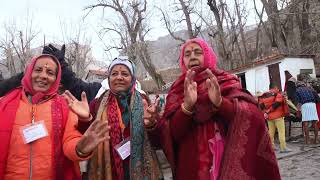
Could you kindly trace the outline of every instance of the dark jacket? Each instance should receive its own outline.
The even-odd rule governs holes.
[[[285,90],[287,94],[288,99],[292,101],[295,105],[297,105],[296,94],[296,83],[293,81],[289,80],[286,82],[285,89]]]
[[[23,73],[18,73],[20,74],[16,74],[16,75],[2,81],[0,81],[0,97],[1,97],[8,93],[8,92],[21,85],[21,79],[22,79],[24,75]]]
[[[65,67],[67,68],[62,68],[62,75],[61,84],[62,84],[64,89],[67,90],[68,90],[79,100],[81,100],[81,92],[83,91],[86,93],[88,101],[89,102],[93,100],[101,87],[102,87],[101,83],[96,82],[90,83],[85,82],[79,78],[76,77],[74,72],[72,72],[69,68]]]
[[[69,91],[79,100],[81,100],[81,91],[85,91],[87,96],[88,102],[89,102],[94,99],[97,93],[101,87],[101,84],[96,82],[90,83],[85,82],[75,76],[75,73],[70,70],[67,63],[63,61],[62,70],[62,74],[61,85],[62,83],[64,89]],[[3,96],[10,91],[15,88],[21,85],[21,80],[23,77],[23,73],[20,73],[8,79],[6,79],[0,82],[0,97]]]

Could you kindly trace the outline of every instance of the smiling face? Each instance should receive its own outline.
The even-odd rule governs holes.
[[[57,65],[52,58],[48,57],[40,57],[35,64],[33,69],[32,72],[31,77],[32,87],[34,91],[39,92],[45,92],[50,89],[50,88],[55,81],[56,81],[57,71],[58,68]]]
[[[124,65],[115,65],[112,69],[110,73],[109,79],[110,83],[110,88],[114,93],[124,92],[128,90],[131,84],[132,78],[132,77],[128,68]]]
[[[189,69],[196,67],[203,67],[204,63],[204,57],[202,48],[196,43],[192,42],[185,47],[184,52],[183,61],[186,68]]]

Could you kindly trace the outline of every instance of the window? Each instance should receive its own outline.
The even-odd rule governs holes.
[[[313,69],[300,69],[300,74],[312,74],[313,73]]]

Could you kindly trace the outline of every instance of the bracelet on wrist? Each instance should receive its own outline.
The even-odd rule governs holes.
[[[93,118],[94,117],[90,114],[92,113],[90,113],[88,118],[83,118],[79,117],[79,121],[80,120],[84,122],[88,122],[92,120]]]
[[[155,127],[157,123],[157,120],[153,121],[154,122],[150,125],[146,125],[148,126],[145,125],[145,127],[148,129]]]
[[[191,116],[193,113],[194,112],[187,110],[184,106],[182,102],[181,107],[182,112],[186,114],[187,115]]]
[[[157,122],[154,123],[150,126],[145,126],[145,127],[147,131],[151,131],[155,129],[157,124]]]
[[[88,157],[90,154],[91,153],[84,153],[80,151],[77,147],[77,145],[75,149],[77,154],[77,155],[82,158]]]

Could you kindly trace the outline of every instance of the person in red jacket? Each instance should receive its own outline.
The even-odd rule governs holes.
[[[285,99],[285,98],[282,94],[277,86],[271,83],[270,84],[270,90],[259,97],[259,104],[260,108],[263,112],[268,124],[270,137],[271,137],[272,143],[274,146],[274,137],[276,129],[278,132],[278,136],[280,143],[280,152],[285,153],[289,152],[290,151],[286,148],[285,131],[285,125],[284,121],[285,111],[283,103],[284,103]]]

